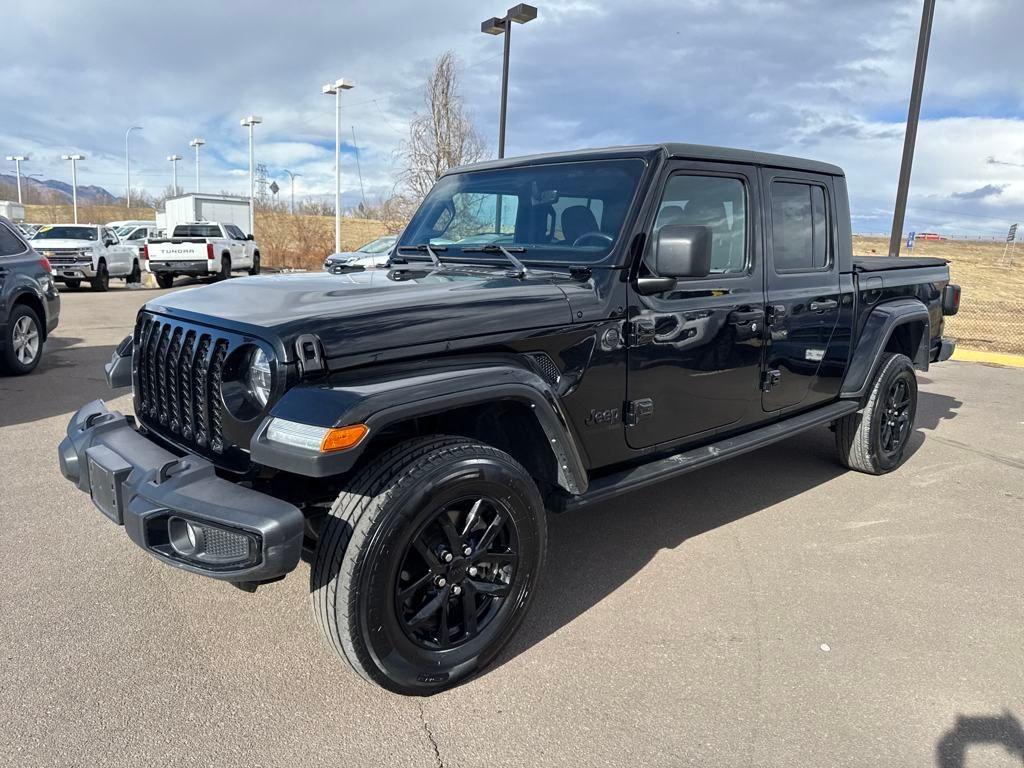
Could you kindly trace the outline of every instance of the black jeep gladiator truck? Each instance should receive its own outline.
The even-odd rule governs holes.
[[[875,475],[898,467],[913,429],[917,397],[915,372],[950,357],[955,343],[942,335],[944,319],[960,304],[945,261],[927,258],[854,258],[845,178],[842,169],[822,162],[722,148],[666,144],[506,159],[452,170],[441,177],[400,236],[390,269],[247,278],[163,296],[145,305],[106,369],[112,387],[133,386],[134,418],[92,401],[76,413],[59,448],[60,470],[137,544],[167,564],[253,590],[310,561],[311,612],[331,647],[365,679],[400,693],[428,694],[460,682],[490,663],[518,626],[538,586],[545,549],[545,514],[606,500],[811,429],[832,426],[841,463]]]

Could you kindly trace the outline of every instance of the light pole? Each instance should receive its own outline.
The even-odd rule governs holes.
[[[172,196],[176,198],[179,194],[177,180],[177,162],[181,160],[182,156],[175,154],[167,156],[167,160],[172,163]]]
[[[131,205],[130,167],[129,134],[134,130],[142,130],[142,126],[132,126],[126,130],[125,137],[126,176],[126,208],[130,209]]]
[[[22,191],[20,167],[21,162],[29,160],[27,156],[15,155],[10,156],[6,156],[6,160],[15,162],[16,168],[16,178],[18,198],[18,203],[22,205]]]
[[[77,199],[77,161],[85,160],[85,156],[80,154],[74,154],[72,155],[62,155],[62,159],[71,162],[72,174],[73,209],[74,223],[78,224]]]
[[[197,137],[190,141],[189,146],[195,148],[195,179],[196,193],[200,193],[200,147],[205,144],[205,140]]]
[[[290,178],[291,195],[290,204],[290,212],[293,216],[295,212],[294,207],[294,193],[295,189],[294,180],[297,177],[302,175],[298,173],[294,173],[289,170],[285,169],[284,172],[288,174]]]
[[[509,65],[511,22],[523,24],[537,18],[537,8],[521,2],[508,10],[507,15],[503,18],[493,17],[481,23],[481,32],[494,35],[504,34],[504,45],[500,112],[499,125],[498,158],[504,158]]]
[[[899,256],[914,152],[915,148],[922,96],[935,4],[935,0],[924,0],[915,67],[912,85],[897,194],[889,248],[889,256]]]
[[[351,89],[355,86],[353,82],[340,78],[333,83],[324,84],[322,89],[323,93],[336,96],[336,124],[335,165],[336,186],[335,195],[335,253],[341,253],[341,189],[340,166],[340,148],[341,116],[340,97],[342,91]]]
[[[250,199],[249,234],[255,235],[254,218],[255,197],[254,176],[254,126],[263,122],[261,117],[254,115],[249,115],[240,121],[241,126],[249,128],[249,165]]]

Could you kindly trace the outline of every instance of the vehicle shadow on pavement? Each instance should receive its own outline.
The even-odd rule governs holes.
[[[549,515],[549,534],[546,560],[536,600],[522,626],[495,663],[500,665],[522,654],[603,600],[645,567],[660,550],[674,549],[703,534],[786,501],[847,473],[836,457],[833,432],[823,428],[806,432],[767,448],[690,473],[678,479],[574,512]],[[907,450],[908,462],[926,441],[924,431],[934,430],[939,423],[955,417],[961,402],[951,397],[920,392],[916,427]]]
[[[116,345],[79,346],[81,338],[62,336],[51,336],[45,343],[42,359],[34,372],[24,376],[0,376],[0,428],[28,423],[62,414],[71,414],[86,403],[99,398],[109,400],[127,393],[127,389],[111,390],[106,383],[103,367],[110,359]]]
[[[966,768],[965,759],[969,745],[1001,745],[1009,753],[1024,763],[1024,729],[1018,719],[1011,713],[1005,712],[999,716],[958,716],[955,725],[943,735],[936,745],[936,768]]]

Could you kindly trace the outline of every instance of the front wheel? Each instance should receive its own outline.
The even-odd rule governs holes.
[[[138,260],[134,260],[133,263],[132,270],[126,278],[126,283],[131,284],[136,284],[141,283],[141,269]]]
[[[311,574],[311,595],[314,618],[333,649],[364,678],[395,692],[424,695],[443,690],[473,675],[491,662],[520,624],[536,589],[546,545],[546,516],[538,489],[527,471],[507,453],[467,439],[442,436],[413,440],[395,446],[369,463],[337,498],[322,528]]]
[[[98,292],[104,292],[108,290],[110,278],[108,270],[105,261],[100,261],[97,267],[96,276],[90,280],[91,290]]]
[[[898,467],[904,459],[914,424],[918,395],[916,375],[910,359],[906,355],[889,353],[883,356],[874,378],[867,403],[862,410],[837,420],[835,427],[836,444],[841,462],[848,468],[871,474],[887,473]]]
[[[71,289],[78,289],[81,284],[81,279],[64,279],[65,286]]]

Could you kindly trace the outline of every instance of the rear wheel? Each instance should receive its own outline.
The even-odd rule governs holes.
[[[5,372],[15,375],[23,375],[32,371],[38,364],[41,358],[43,343],[42,327],[39,318],[32,309],[24,305],[15,305],[10,314],[3,352],[0,356],[0,366]]]
[[[221,264],[221,268],[217,280],[227,280],[231,275],[231,261],[230,257],[226,255],[222,257]]]
[[[363,677],[397,693],[432,694],[471,676],[491,661],[520,624],[535,590],[547,540],[545,513],[537,487],[525,469],[505,452],[463,438],[430,437],[399,444],[368,464],[336,501],[322,529],[311,574],[312,607],[316,622],[335,651]]]
[[[108,291],[110,278],[106,263],[102,259],[97,266],[96,276],[90,280],[92,291],[103,292]]]
[[[253,259],[253,266],[249,269],[248,274],[254,276],[260,274],[261,268],[260,259],[260,255],[256,253]]]
[[[902,463],[913,430],[918,394],[916,376],[910,359],[902,354],[888,353],[883,357],[873,380],[868,401],[862,410],[837,420],[835,427],[836,443],[841,462],[848,468],[871,474],[883,474],[891,471]]]
[[[174,276],[170,274],[160,273],[156,275],[156,280],[159,287],[165,289],[172,287],[174,279]]]

